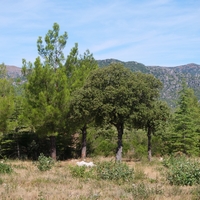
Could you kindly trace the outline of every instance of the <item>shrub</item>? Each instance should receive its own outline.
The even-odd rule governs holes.
[[[134,171],[134,170],[129,168],[125,163],[117,162],[109,162],[105,161],[103,162],[98,164],[97,167],[97,177],[101,179],[108,180],[124,181],[128,181],[133,179]]]
[[[13,172],[11,171],[13,171],[11,166],[7,164],[3,163],[0,163],[0,174],[9,174]]]
[[[115,162],[117,163],[113,162],[104,161],[99,163],[94,167],[78,166],[71,166],[70,169],[72,176],[76,177],[77,178],[91,178],[95,179],[112,180],[117,181],[120,183],[126,181],[128,181],[133,180],[134,170],[129,168],[125,163]]]
[[[50,157],[43,156],[45,155],[41,153],[39,157],[38,158],[37,166],[40,171],[46,171],[51,169],[55,163],[53,159]]]
[[[93,178],[94,174],[94,168],[87,167],[85,166],[72,166],[69,168],[73,177],[80,178]]]
[[[139,200],[144,199],[142,200],[149,199],[155,199],[155,195],[159,195],[163,194],[163,189],[159,186],[154,187],[156,188],[150,188],[147,184],[141,183],[140,183],[137,185],[134,184],[131,188],[125,189],[128,191],[126,192],[132,193],[132,196],[134,200]]]
[[[99,142],[98,147],[97,145],[94,151],[94,155],[101,155],[106,157],[114,155],[114,153],[116,149],[116,144],[111,142],[112,141],[107,140],[103,140]]]
[[[73,166],[72,168],[72,166],[68,169],[70,169],[72,176],[77,178],[81,178],[85,177],[85,173],[86,167],[84,166]]]
[[[200,163],[191,159],[186,158],[185,156],[181,156],[181,157],[174,158],[174,157],[169,158],[168,160],[163,162],[166,167],[168,168],[167,174],[167,178],[172,185],[189,185],[191,186],[195,184],[200,184]]]

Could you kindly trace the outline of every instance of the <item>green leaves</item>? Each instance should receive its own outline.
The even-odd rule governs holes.
[[[179,151],[189,155],[199,155],[199,132],[198,130],[199,124],[198,120],[199,116],[199,104],[196,97],[195,96],[193,90],[189,88],[187,88],[185,84],[183,84],[183,88],[180,92],[180,97],[178,103],[179,107],[177,109],[175,113],[173,122],[174,132],[170,134],[170,138],[173,151],[174,152],[175,152]]]
[[[11,80],[8,79],[6,73],[6,69],[4,64],[0,65],[0,132],[2,132],[6,131],[9,125],[9,120],[12,115],[14,111],[14,88],[13,88]]]
[[[43,45],[42,37],[39,37],[37,42],[37,46],[39,55],[43,57],[45,60],[46,64],[48,64],[55,69],[56,68],[60,66],[62,66],[62,64],[64,64],[65,59],[63,51],[67,42],[68,36],[66,32],[64,32],[64,34],[59,36],[59,31],[60,29],[58,24],[56,23],[54,23],[53,28],[53,30],[49,30],[45,37],[45,40],[46,46]]]
[[[191,186],[196,184],[200,184],[200,167],[199,162],[185,157],[186,156],[182,156],[180,157],[171,157],[163,162],[163,163],[167,168],[168,166],[167,177],[168,181],[169,179],[170,184],[175,185],[189,185]]]

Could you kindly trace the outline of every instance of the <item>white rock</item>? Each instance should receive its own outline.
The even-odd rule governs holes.
[[[76,165],[80,166],[84,166],[91,167],[95,166],[93,162],[88,162],[88,163],[84,161],[81,161],[76,163],[78,164]]]

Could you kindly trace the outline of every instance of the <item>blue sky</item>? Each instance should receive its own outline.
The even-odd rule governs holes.
[[[191,63],[200,64],[200,0],[103,0],[99,1],[95,0],[36,0],[32,1],[28,0],[0,0],[1,5],[0,18],[0,63],[4,62],[6,64],[22,67],[22,57],[29,61],[33,62],[38,55],[37,50],[36,43],[39,36],[44,37],[48,30],[52,28],[54,21],[60,25],[60,34],[63,34],[65,30],[68,34],[68,39],[65,51],[66,57],[76,41],[79,46],[79,53],[82,55],[87,48],[91,51],[96,59],[103,59],[114,58],[123,61],[136,61],[146,65],[175,66]]]

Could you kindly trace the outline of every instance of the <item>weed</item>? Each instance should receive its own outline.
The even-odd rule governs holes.
[[[51,169],[55,163],[53,159],[50,157],[43,156],[45,155],[41,153],[39,157],[38,156],[38,161],[36,165],[37,165],[38,169],[41,171],[46,171]]]
[[[194,188],[192,191],[192,196],[193,194],[192,199],[193,200],[199,200],[200,198],[200,188],[198,187]]]
[[[127,189],[127,192],[132,193],[132,195],[134,199],[134,200],[138,200],[143,199],[143,200],[148,199],[152,196],[159,194],[163,194],[163,189],[162,191],[161,187],[156,185],[156,187],[155,188],[151,188],[147,185],[143,183],[141,183],[137,185],[134,184],[132,187]]]
[[[5,163],[0,163],[0,174],[11,174],[13,171],[11,166]]]
[[[173,185],[187,185],[191,186],[195,184],[200,184],[200,163],[191,159],[186,158],[185,156],[180,156],[182,157],[171,157],[163,162],[163,165],[168,168],[167,175],[167,180]]]
[[[117,180],[124,181],[129,181],[133,179],[134,171],[134,170],[129,168],[125,163],[117,162],[109,162],[105,161],[103,162],[98,164],[97,167],[97,177],[101,179],[108,180],[114,180],[119,181]]]
[[[135,181],[139,180],[143,180],[146,179],[146,175],[142,169],[136,168],[135,171],[134,175],[134,179]]]

